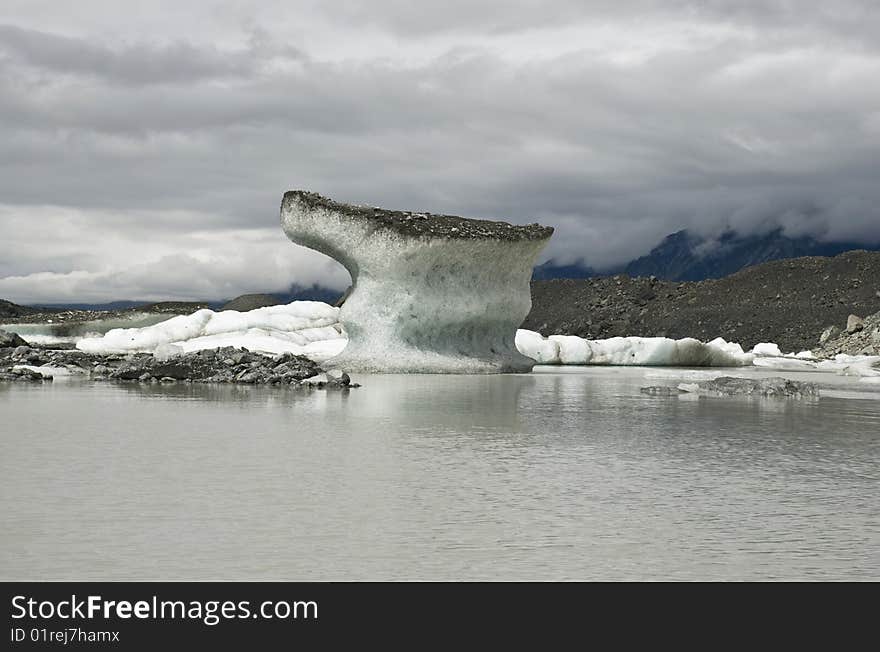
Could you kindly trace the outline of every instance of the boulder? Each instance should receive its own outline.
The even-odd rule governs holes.
[[[0,348],[27,347],[28,345],[26,341],[17,334],[0,329]]]
[[[862,330],[864,327],[864,319],[856,315],[852,314],[847,318],[846,333],[852,334]]]

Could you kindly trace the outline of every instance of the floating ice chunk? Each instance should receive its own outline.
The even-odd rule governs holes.
[[[752,349],[752,353],[757,356],[761,356],[784,357],[777,344],[773,343],[759,343]]]

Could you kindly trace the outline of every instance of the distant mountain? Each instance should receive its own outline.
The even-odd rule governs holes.
[[[0,300],[0,317],[7,318],[13,318],[41,312],[41,310],[37,308],[22,306],[16,304],[5,300]]]
[[[635,277],[655,276],[664,280],[693,281],[723,278],[744,268],[770,261],[810,256],[834,256],[847,251],[861,249],[872,251],[880,251],[880,245],[873,246],[850,242],[822,242],[810,237],[793,238],[783,235],[781,228],[766,234],[743,236],[729,231],[716,240],[708,240],[684,230],[669,235],[646,255],[620,266],[598,272],[586,265],[555,266],[551,261],[535,268],[534,280],[558,278],[587,278],[623,274]]]
[[[654,276],[670,280],[692,281],[722,278],[747,267],[770,261],[810,256],[835,256],[843,252],[860,249],[880,250],[880,246],[867,246],[863,244],[850,242],[821,242],[811,237],[789,238],[779,229],[764,235],[740,236],[732,232],[725,233],[716,241],[708,241],[695,237],[685,230],[669,235],[646,256],[636,259],[625,266],[623,272],[631,276]]]

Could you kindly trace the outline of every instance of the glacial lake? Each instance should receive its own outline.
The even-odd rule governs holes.
[[[264,387],[87,383],[71,380],[38,386],[0,383],[0,580],[749,580],[880,580],[880,387],[826,374],[724,370],[544,367],[526,376],[360,376],[363,387],[345,393]],[[823,397],[810,400],[646,396],[639,387],[721,375],[780,375],[823,382]]]

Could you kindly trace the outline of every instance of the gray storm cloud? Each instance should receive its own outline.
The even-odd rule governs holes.
[[[876,182],[880,137],[880,13],[870,3],[726,2],[541,3],[457,2],[413,3],[383,1],[285,4],[231,2],[184,7],[162,1],[130,18],[114,3],[85,1],[46,20],[39,3],[15,3],[0,12],[0,216],[0,296],[22,301],[107,300],[126,298],[222,298],[246,291],[278,291],[294,283],[345,286],[347,275],[324,258],[285,243],[276,222],[280,197],[287,188],[309,188],[345,201],[555,225],[558,231],[544,257],[606,267],[645,253],[664,235],[684,227],[709,235],[731,228],[747,234],[780,226],[790,234],[875,242],[880,240],[880,188]]]

